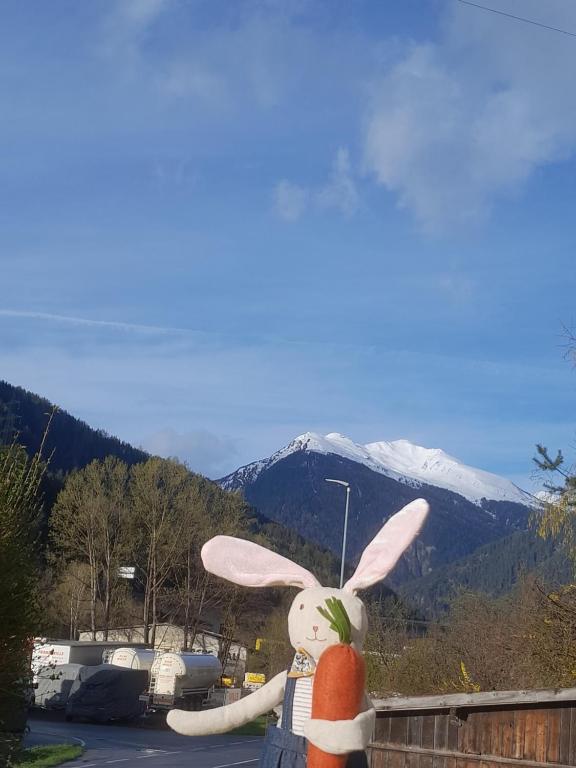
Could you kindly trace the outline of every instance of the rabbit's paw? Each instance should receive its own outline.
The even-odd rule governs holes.
[[[330,754],[344,754],[355,751],[364,750],[367,746],[372,736],[375,718],[375,709],[369,709],[352,720],[331,721],[319,719],[311,719],[304,723],[304,736],[315,746]]]
[[[183,735],[190,736],[194,736],[203,735],[210,732],[204,712],[192,712],[174,709],[169,711],[167,715],[167,723],[170,728]]]

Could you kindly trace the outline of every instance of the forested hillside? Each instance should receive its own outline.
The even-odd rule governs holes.
[[[108,456],[115,456],[130,465],[143,461],[147,458],[147,454],[101,430],[94,429],[82,421],[59,409],[47,400],[20,387],[12,385],[4,381],[0,381],[0,444],[9,444],[16,438],[18,443],[25,448],[29,456],[34,455],[39,449],[51,413],[54,413],[43,451],[43,457],[51,456],[49,469],[52,474],[64,475],[74,469],[81,468],[94,459],[102,459]]]
[[[428,575],[402,585],[400,593],[426,614],[437,616],[447,610],[452,600],[462,591],[483,593],[492,597],[499,597],[510,592],[522,576],[531,574],[545,584],[569,582],[573,576],[569,559],[564,551],[552,539],[543,539],[533,530],[515,532],[504,538],[483,546],[467,557],[439,568]]]

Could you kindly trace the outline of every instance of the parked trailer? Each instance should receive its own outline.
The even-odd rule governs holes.
[[[37,638],[34,643],[32,654],[31,667],[35,677],[41,667],[56,666],[64,664],[79,664],[83,666],[95,666],[107,661],[112,653],[119,647],[125,647],[130,644],[110,641],[89,641],[85,642],[68,640],[45,640]],[[146,647],[141,643],[135,643],[132,647]]]
[[[193,710],[201,709],[203,701],[222,674],[222,666],[219,660],[213,655],[181,652],[167,652],[158,656],[153,663],[151,669],[150,689],[147,695],[142,697],[151,708],[158,709],[170,709],[174,707]]]
[[[60,664],[56,666],[40,667],[37,673],[33,699],[34,706],[46,709],[60,710],[65,708],[72,686],[82,668],[81,664]]]
[[[150,673],[155,660],[161,653],[153,649],[122,647],[114,650],[108,661],[111,665],[127,668],[145,670]]]

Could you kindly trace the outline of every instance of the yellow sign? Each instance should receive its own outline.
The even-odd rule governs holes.
[[[264,684],[266,680],[265,674],[261,673],[245,673],[245,680],[244,678],[245,683]]]
[[[232,687],[233,685],[233,679],[229,677],[222,677],[221,680],[221,684],[226,687]]]
[[[255,649],[256,651],[260,651],[262,648],[263,643],[265,642],[263,638],[257,638],[255,644]]]

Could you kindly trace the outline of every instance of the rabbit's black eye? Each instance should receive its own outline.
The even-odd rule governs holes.
[[[299,610],[303,610],[304,608],[304,604],[300,604],[299,608],[301,609]]]

